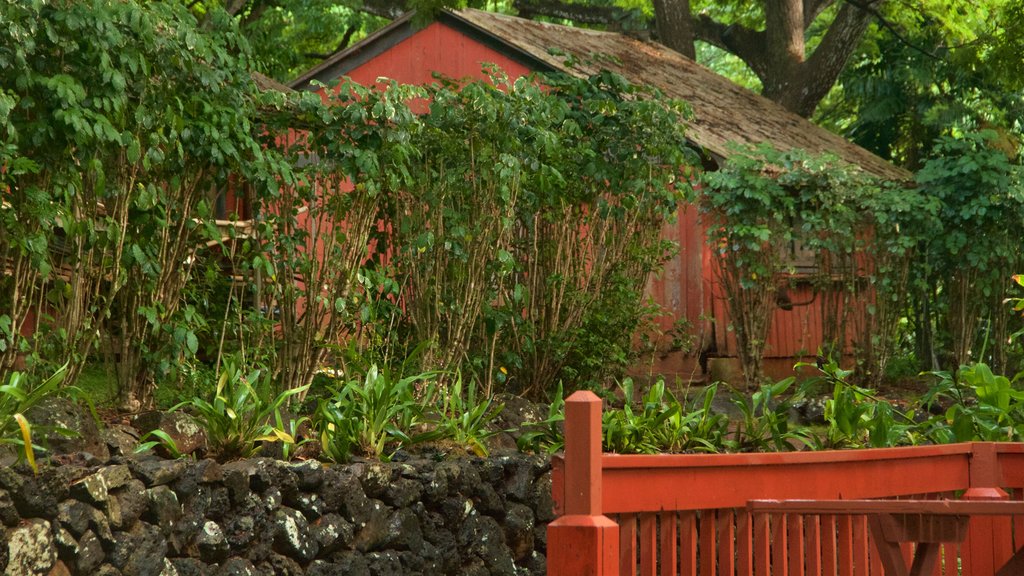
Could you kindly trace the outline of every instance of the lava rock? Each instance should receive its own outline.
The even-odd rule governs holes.
[[[25,521],[19,526],[8,531],[7,536],[8,561],[5,574],[9,576],[27,576],[46,573],[53,568],[57,561],[57,551],[51,529],[50,522],[40,519],[31,519]]]
[[[6,490],[0,489],[0,521],[4,526],[11,527],[17,525],[20,519],[13,500],[10,495]]]
[[[222,529],[216,522],[210,521],[206,521],[197,535],[194,542],[200,559],[204,562],[209,563],[218,563],[222,561],[227,557],[229,550],[229,545]]]
[[[79,480],[71,487],[71,494],[81,500],[92,503],[106,503],[109,497],[110,490],[125,486],[132,478],[128,465],[116,465],[102,468],[95,473]]]
[[[26,412],[25,416],[34,428],[33,441],[47,448],[51,454],[88,453],[100,462],[107,462],[110,457],[109,449],[101,437],[96,421],[86,407],[80,405],[69,398],[52,396],[43,399]],[[66,431],[73,432],[69,436]]]
[[[320,487],[323,479],[324,469],[322,464],[316,460],[308,460],[300,463],[289,465],[289,469],[295,475],[298,489],[304,491],[314,491]]]
[[[320,556],[329,556],[340,550],[353,548],[355,530],[353,525],[336,513],[330,513],[315,521],[310,527],[310,533],[317,542],[320,549]]]
[[[319,550],[319,546],[315,539],[311,537],[308,524],[302,513],[296,510],[287,508],[282,508],[275,512],[273,521],[274,527],[274,549],[280,553],[296,559],[303,564],[310,562],[315,558]]]
[[[78,573],[83,574],[90,574],[96,570],[104,561],[106,556],[99,538],[91,530],[87,530],[78,540],[78,549],[76,555],[75,563]]]
[[[502,526],[507,544],[515,561],[519,562],[527,558],[534,549],[534,531],[535,525],[534,514],[530,507],[523,504],[513,503],[508,506]]]
[[[167,434],[174,443],[177,451],[182,454],[193,454],[205,452],[207,448],[207,441],[205,432],[193,419],[183,412],[169,412],[152,411],[142,413],[135,417],[132,423],[139,433],[143,435],[158,429]],[[162,450],[158,448],[158,452]]]
[[[123,487],[111,492],[107,503],[108,517],[114,529],[127,529],[134,525],[148,508],[149,502],[145,486],[141,481],[132,479]]]
[[[187,468],[186,462],[181,460],[140,459],[132,459],[128,464],[133,474],[143,482],[147,488],[170,484],[180,478]]]
[[[168,550],[166,539],[157,527],[143,523],[138,523],[129,531],[115,532],[114,539],[115,541],[109,556],[110,563],[127,575],[138,576],[159,576],[165,568],[165,560]]]

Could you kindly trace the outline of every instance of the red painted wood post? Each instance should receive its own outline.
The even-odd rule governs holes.
[[[555,499],[564,501],[563,514],[547,526],[548,551],[547,570],[550,576],[619,576],[619,533],[617,524],[602,514],[602,478],[601,455],[602,449],[601,400],[590,391],[578,391],[571,395],[565,402],[565,441],[563,479],[564,497],[555,493]]]
[[[963,555],[962,572],[964,576],[987,576],[993,574],[1012,554],[1011,527],[1009,518],[987,516],[971,518],[967,540],[962,547]],[[995,443],[987,442],[972,443],[972,450],[969,462],[969,487],[962,497],[966,500],[1008,500],[1008,494],[999,486],[1002,476],[998,461],[997,448]]]

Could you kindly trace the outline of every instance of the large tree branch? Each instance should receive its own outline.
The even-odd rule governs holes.
[[[810,26],[819,15],[835,3],[835,0],[804,0],[803,5],[803,10],[804,26],[805,30],[810,27]]]
[[[564,19],[583,24],[593,24],[616,25],[628,20],[637,20],[638,11],[625,9],[615,6],[601,6],[570,3],[559,0],[514,0],[513,6],[522,18],[532,18],[536,16],[543,16]],[[645,20],[641,15],[640,20]],[[653,27],[654,22],[649,22]]]
[[[406,12],[406,6],[404,0],[364,0],[358,10],[376,16],[392,20],[399,18]]]
[[[719,48],[735,55],[747,64],[756,75],[763,80],[768,71],[767,60],[765,56],[766,33],[762,31],[757,31],[738,24],[725,25],[703,14],[697,16],[694,20],[695,37]]]

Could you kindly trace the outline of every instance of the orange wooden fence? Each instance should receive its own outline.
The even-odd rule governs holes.
[[[565,454],[554,459],[553,492],[558,518],[548,526],[548,573],[552,576],[669,576],[882,576],[883,572],[865,517],[785,514],[756,519],[760,526],[746,510],[747,501],[758,499],[850,499],[903,498],[1024,499],[1024,445],[1007,443],[966,443],[950,445],[839,451],[703,455],[618,455],[601,453],[601,401],[591,392],[576,392],[566,401]],[[965,543],[945,545],[933,576],[991,576],[1024,542],[1024,516],[972,518]]]

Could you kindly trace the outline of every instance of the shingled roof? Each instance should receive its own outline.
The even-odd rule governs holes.
[[[685,100],[695,113],[687,135],[695,145],[720,158],[727,158],[731,153],[729,143],[748,144],[768,142],[780,149],[802,149],[812,153],[830,152],[882,179],[902,181],[912,179],[911,173],[803,118],[658,43],[640,40],[623,34],[569,27],[470,9],[440,13],[439,21],[460,30],[538,71],[560,71],[582,76],[604,69],[618,73],[633,82],[653,85],[670,97]],[[328,81],[359,65],[415,32],[410,24],[410,15],[406,15],[356,45],[335,54],[291,83],[293,88],[305,88],[314,80]],[[577,63],[571,68],[566,66],[567,55],[573,56]]]

